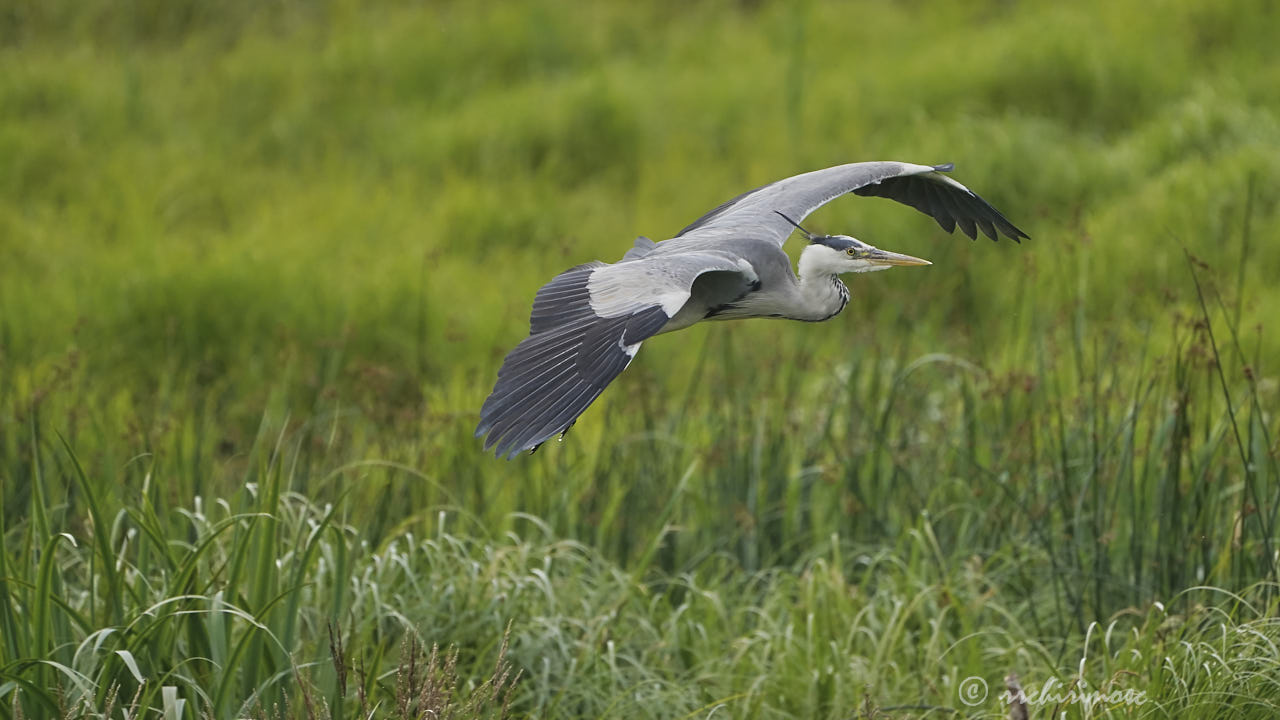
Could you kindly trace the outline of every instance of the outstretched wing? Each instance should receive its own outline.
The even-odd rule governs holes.
[[[689,299],[693,282],[704,273],[715,271],[739,272],[751,283],[757,278],[751,264],[728,253],[709,251],[642,257],[615,265],[593,262],[566,271],[538,290],[530,317],[530,335],[506,356],[491,394],[483,404],[476,437],[487,435],[484,449],[496,448],[496,455],[511,458],[524,450],[533,450],[553,436],[564,433],[635,356],[642,341],[658,333]]]
[[[722,238],[728,235],[748,235],[771,239],[781,246],[794,229],[778,212],[800,223],[810,213],[835,198],[848,193],[894,199],[932,216],[945,231],[953,232],[957,224],[973,240],[979,228],[994,241],[1000,233],[1016,241],[1027,236],[987,202],[964,186],[943,174],[954,169],[952,164],[929,166],[897,162],[862,162],[843,165],[798,175],[752,190],[724,203],[682,230],[678,238]]]

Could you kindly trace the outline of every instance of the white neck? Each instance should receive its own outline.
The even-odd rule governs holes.
[[[833,317],[843,310],[849,299],[848,290],[839,278],[839,274],[827,264],[824,254],[818,247],[810,246],[803,251],[798,264],[799,268],[798,286],[795,301],[796,307],[787,315],[795,319],[809,321],[821,321]]]

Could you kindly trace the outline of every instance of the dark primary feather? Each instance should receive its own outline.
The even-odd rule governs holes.
[[[566,431],[612,380],[623,371],[631,359],[622,346],[636,344],[656,333],[670,319],[660,307],[653,306],[625,316],[601,319],[590,307],[587,282],[592,271],[603,263],[588,263],[560,274],[537,293],[531,317],[531,334],[506,356],[495,387],[483,406],[476,436],[487,435],[485,449],[496,448],[497,455],[510,458]]]
[[[940,174],[953,170],[952,164],[930,166],[888,161],[874,161],[846,164],[789,177],[754,189],[723,203],[684,228],[677,238],[732,236],[739,233],[758,238],[768,238],[781,245],[791,233],[790,221],[802,222],[807,215],[828,202],[845,194],[887,197],[911,206],[933,217],[944,230],[952,233],[957,226],[972,239],[980,231],[995,239],[1002,233],[1017,241],[1027,236],[977,195]]]
[[[975,240],[979,229],[992,240],[997,240],[1000,233],[1017,242],[1029,236],[1015,226],[996,209],[973,192],[942,181],[932,174],[891,177],[853,190],[856,195],[889,198],[910,206],[934,218],[945,231],[953,232],[957,224],[968,237]],[[948,170],[948,166],[938,166],[939,171]]]
[[[593,261],[567,270],[542,287],[536,294],[531,313],[530,320],[531,335],[578,320],[596,317],[590,306],[586,284],[591,271],[605,263]]]

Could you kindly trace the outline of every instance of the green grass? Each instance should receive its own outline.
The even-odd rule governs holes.
[[[1068,717],[1271,717],[1280,701],[1276,680],[1280,385],[1275,378],[1280,172],[1280,16],[1267,2],[911,5],[906,3],[579,4],[537,3],[115,3],[18,2],[0,15],[0,716],[414,716],[408,677],[455,685],[458,716],[503,714],[495,667],[509,627],[510,714],[533,717],[1003,717],[997,701],[966,707],[958,686],[973,675],[997,692],[1012,671],[1028,690],[1045,686],[1143,691],[1146,705],[1061,704]],[[850,199],[827,206],[806,224],[933,260],[934,267],[851,279],[852,307],[829,324],[734,322],[656,338],[565,439],[510,463],[485,456],[471,433],[502,356],[525,332],[531,295],[557,271],[592,258],[616,259],[638,233],[662,239],[725,198],[778,177],[854,159],[956,162],[956,174],[1034,237],[1021,245],[945,237],[929,219],[888,201]],[[446,650],[427,671],[406,660],[436,643]]]

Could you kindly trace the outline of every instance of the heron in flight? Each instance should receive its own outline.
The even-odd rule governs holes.
[[[533,302],[529,335],[506,356],[493,391],[484,402],[475,436],[487,436],[483,447],[509,459],[567,431],[610,382],[629,365],[645,339],[691,326],[699,321],[765,317],[820,322],[836,317],[848,303],[849,295],[840,275],[931,264],[926,260],[880,249],[846,235],[815,235],[799,226],[812,211],[845,193],[890,198],[929,215],[949,234],[958,226],[973,240],[979,229],[994,241],[1000,233],[1015,241],[1028,237],[986,201],[947,175],[953,164],[929,166],[898,162],[860,162],[804,173],[754,189],[722,204],[683,229],[676,237],[657,243],[641,236],[617,263],[589,262],[562,272],[538,291]],[[797,274],[781,246],[797,228],[810,242],[800,255]]]

